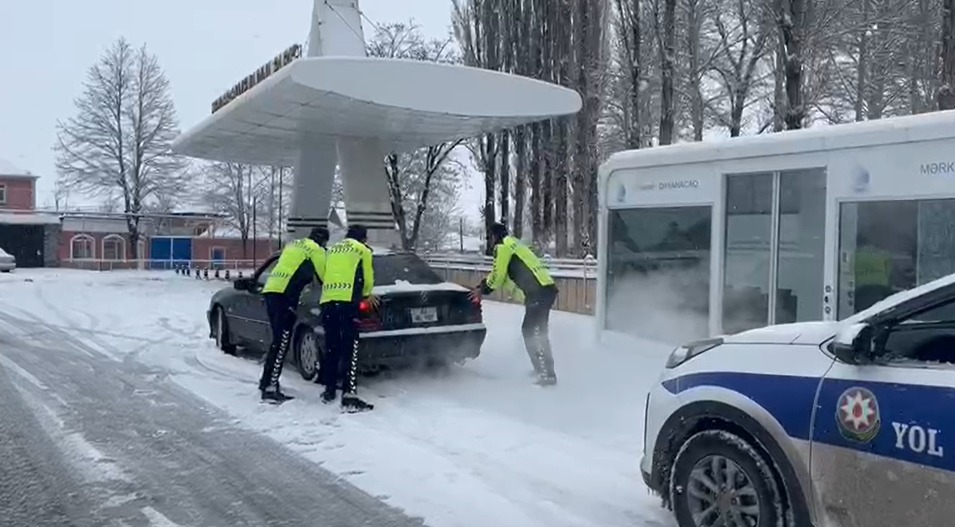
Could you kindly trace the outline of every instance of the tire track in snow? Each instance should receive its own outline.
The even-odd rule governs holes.
[[[117,516],[127,525],[162,525],[163,518],[175,525],[233,526],[314,524],[317,518],[344,527],[374,525],[384,527],[420,527],[421,521],[410,519],[326,471],[257,434],[227,425],[232,420],[205,405],[177,386],[155,378],[154,372],[143,365],[125,362],[117,364],[104,357],[73,353],[72,347],[80,344],[65,331],[47,328],[24,327],[30,338],[7,337],[15,343],[9,354],[43,385],[55,388],[74,404],[75,414],[63,420],[66,426],[76,428],[84,440],[103,455],[97,461],[112,462],[130,474],[129,483],[115,478],[99,487],[87,485],[102,513]],[[26,365],[22,358],[46,352],[48,356],[42,364]],[[110,525],[96,520],[93,525]]]

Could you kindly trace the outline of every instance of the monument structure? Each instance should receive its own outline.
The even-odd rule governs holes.
[[[410,60],[367,57],[358,0],[314,0],[307,50],[295,44],[238,83],[212,104],[212,115],[176,139],[172,150],[185,156],[218,161],[294,167],[294,181],[288,231],[301,235],[313,226],[326,226],[329,219],[333,178],[337,166],[341,172],[345,195],[347,222],[367,225],[371,242],[390,246],[398,240],[383,163],[389,151],[405,152],[446,141],[470,137],[578,112],[582,106],[578,92],[535,79],[469,67]]]

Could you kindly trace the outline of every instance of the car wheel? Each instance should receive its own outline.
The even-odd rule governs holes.
[[[227,319],[223,309],[217,305],[214,313],[216,346],[225,353],[231,355],[236,355],[236,346],[232,343],[230,338]]]
[[[714,527],[726,525],[755,526],[777,526],[783,517],[781,494],[772,470],[763,457],[745,440],[731,433],[719,430],[699,432],[686,441],[674,460],[670,481],[670,498],[679,527]]]
[[[299,331],[296,339],[295,352],[296,363],[298,370],[303,378],[308,381],[314,380],[318,375],[323,352],[312,328],[306,326]]]
[[[12,271],[12,269],[3,269],[5,270],[0,270],[0,272],[5,273],[11,273]]]

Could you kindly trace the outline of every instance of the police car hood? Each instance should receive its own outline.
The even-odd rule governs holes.
[[[821,321],[819,322],[808,322],[784,324],[754,329],[735,334],[722,337],[725,343],[752,344],[785,344],[808,345],[818,345],[833,337],[837,333],[840,323],[831,321]]]

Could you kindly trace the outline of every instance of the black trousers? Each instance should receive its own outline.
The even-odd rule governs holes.
[[[279,380],[284,364],[286,355],[289,348],[291,336],[296,320],[296,316],[294,311],[295,303],[285,295],[280,293],[264,293],[263,297],[265,302],[272,335],[271,345],[265,359],[262,376],[259,383],[259,390],[279,390]]]
[[[527,296],[525,300],[525,315],[522,325],[522,331],[527,352],[535,371],[539,375],[555,376],[552,352],[549,337],[549,314],[556,300],[558,292],[556,286],[546,286],[539,291]]]
[[[357,387],[358,332],[357,321],[359,314],[358,305],[351,302],[330,302],[322,305],[322,319],[325,336],[326,351],[322,359],[321,370],[322,379],[326,392],[334,393],[341,382],[343,395],[352,395],[356,393]]]

